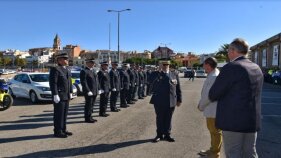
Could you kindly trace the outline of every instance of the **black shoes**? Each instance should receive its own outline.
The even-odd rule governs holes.
[[[132,101],[130,101],[126,103],[130,104],[134,104],[136,103]]]
[[[90,123],[94,123],[98,121],[95,119],[88,119],[90,120],[85,120],[85,122]]]
[[[143,97],[139,97],[139,99],[145,99]]]
[[[119,112],[121,110],[119,109],[115,108],[117,109],[111,109],[111,112]]]
[[[108,114],[102,113],[104,114],[99,114],[99,116],[104,117],[108,117],[110,115]]]
[[[136,99],[132,99],[132,101],[139,101]]]
[[[154,143],[156,143],[160,141],[161,140],[163,140],[163,137],[161,136],[157,136],[151,141]]]
[[[165,140],[169,142],[175,142],[175,139],[171,137],[168,135],[169,136],[164,136],[164,139],[163,136],[157,136],[151,141],[154,143],[156,143],[160,141],[161,140]]]
[[[125,105],[120,105],[121,108],[128,108],[130,106],[128,105],[123,104]]]
[[[169,142],[175,142],[175,139],[169,136],[165,136],[164,139],[165,140]]]
[[[68,136],[72,136],[73,134],[74,133],[67,131],[62,132]]]
[[[55,132],[54,135],[54,137],[61,138],[67,138],[68,137],[66,133],[60,132]]]

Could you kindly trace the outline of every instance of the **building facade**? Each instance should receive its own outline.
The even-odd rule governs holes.
[[[275,68],[281,68],[281,63],[280,65],[281,57],[280,53],[281,43],[281,33],[278,34],[263,41],[255,45],[250,48],[251,52],[251,54],[249,57],[252,61],[258,64],[262,69]]]
[[[157,59],[168,58],[169,58],[174,55],[174,51],[171,49],[167,47],[160,47],[160,46],[152,52],[152,57]]]

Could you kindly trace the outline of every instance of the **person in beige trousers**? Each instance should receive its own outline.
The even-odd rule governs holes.
[[[222,132],[221,130],[216,128],[215,123],[216,114],[217,102],[211,102],[208,97],[209,91],[215,81],[217,76],[219,75],[219,71],[217,68],[217,62],[215,58],[209,57],[204,62],[203,66],[208,75],[204,83],[201,93],[201,98],[198,105],[198,109],[203,112],[204,116],[206,117],[207,127],[210,133],[211,139],[211,146],[209,150],[201,150],[198,154],[202,156],[206,156],[209,158],[219,158],[220,154],[220,151],[222,143]]]

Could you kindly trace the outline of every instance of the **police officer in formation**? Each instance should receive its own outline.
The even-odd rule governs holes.
[[[146,84],[147,82],[146,91],[146,95],[150,96],[151,94],[151,90],[152,76],[151,77],[152,72],[151,67],[148,67],[147,71],[146,72],[146,78],[147,78],[146,82],[147,80]]]
[[[66,66],[68,65],[68,57],[67,53],[62,53],[57,55],[56,54],[56,59],[58,66],[54,67],[50,69],[49,82],[50,88],[52,93],[54,110],[54,115],[53,119],[54,123],[54,136],[60,138],[67,138],[67,137],[72,135],[72,133],[68,131],[67,132],[66,123],[69,105],[69,100],[70,102],[72,92],[73,92],[72,88],[71,75],[70,71],[68,70]]]
[[[121,110],[117,108],[116,105],[117,100],[119,93],[121,89],[120,80],[120,74],[118,70],[117,71],[118,63],[119,62],[112,62],[112,68],[110,72],[109,71],[110,81],[111,92],[110,97],[110,107],[112,112],[117,112]]]
[[[138,86],[139,84],[138,91],[138,98],[140,99],[144,99],[144,93],[143,95],[144,87],[144,83],[145,81],[144,76],[145,78],[143,71],[142,72],[142,67],[140,66],[138,66],[137,72],[138,70],[139,81]]]
[[[133,95],[132,99],[133,97],[132,101],[138,101],[137,97],[138,95],[138,91],[140,83],[139,75],[138,68],[140,66],[136,65],[132,68],[134,69],[132,70],[135,76],[135,85]]]
[[[155,138],[154,137],[153,142],[158,142],[161,140],[165,140],[169,142],[173,142],[176,140],[175,139],[171,137],[171,126],[172,116],[175,109],[175,106],[180,106],[181,102],[182,102],[181,89],[178,75],[175,73],[170,71],[169,69],[170,61],[161,61],[162,71],[155,73],[157,75],[154,80],[152,91],[152,96],[150,102],[152,104],[154,104],[154,106],[156,114],[157,134]]]
[[[108,61],[107,63],[106,61],[101,63],[101,68],[99,72],[98,73],[98,77],[100,88],[100,93],[101,91],[100,98],[100,107],[99,116],[104,117],[110,116],[108,115],[110,114],[106,114],[107,104],[108,104],[109,94],[111,89],[110,84],[110,77],[108,71]]]
[[[94,59],[87,59],[85,60],[86,64],[86,67],[80,71],[80,81],[82,86],[83,94],[85,98],[85,103],[84,114],[85,122],[89,123],[93,123],[98,121],[92,118],[93,107],[95,103],[95,101],[99,91],[99,85],[98,78],[96,73],[94,73],[93,69],[95,65],[95,63]]]
[[[134,98],[136,83],[136,77],[134,69],[134,63],[131,63],[130,65],[130,69],[127,70],[128,73],[130,78],[130,82],[129,95],[129,101],[126,103],[130,104],[134,104]]]
[[[122,66],[122,70],[120,72],[121,89],[120,98],[120,103],[121,101],[120,107],[125,108],[129,107],[128,102],[130,102],[131,97],[130,96],[129,89],[130,91],[130,77],[128,73],[128,64],[126,63],[125,62]]]

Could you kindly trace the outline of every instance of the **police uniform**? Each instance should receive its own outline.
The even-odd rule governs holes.
[[[112,68],[110,72],[109,71],[110,81],[111,90],[110,99],[110,107],[112,112],[118,112],[119,110],[118,108],[117,110],[116,104],[120,90],[121,90],[120,79],[120,74],[118,70]],[[112,62],[112,64],[118,64],[118,62]]]
[[[106,117],[110,115],[108,114],[106,114],[106,112],[109,96],[110,91],[111,87],[110,86],[110,77],[108,71],[109,70],[105,70],[101,69],[98,73],[98,78],[101,91],[100,98],[100,107],[99,116]],[[104,64],[108,65],[108,63],[106,62],[102,62],[101,65],[105,65]]]
[[[138,99],[137,98],[138,94],[139,84],[140,80],[138,70],[136,69],[134,69],[133,72],[135,76],[135,85],[133,95],[132,99],[133,97],[133,101],[137,101]]]
[[[151,95],[150,86],[151,88],[152,78],[152,72],[150,69],[146,71],[147,83],[146,91],[146,95]]]
[[[143,99],[144,96],[143,95],[144,81],[144,76],[143,72],[142,72],[140,67],[139,66],[138,76],[139,76],[138,91],[138,97],[139,99]]]
[[[154,104],[154,106],[156,114],[157,132],[157,137],[153,141],[158,142],[163,136],[164,134],[164,138],[168,141],[174,141],[174,139],[170,137],[171,131],[171,123],[172,117],[175,107],[177,104],[182,102],[181,90],[180,85],[179,78],[177,74],[171,71],[167,73],[160,71],[154,81],[153,86],[152,96],[150,102],[152,104]],[[170,63],[168,62],[164,62],[168,64]]]
[[[126,108],[130,106],[126,103],[130,102],[131,97],[130,96],[129,89],[130,91],[130,77],[127,71],[124,67],[128,67],[128,64],[124,63],[123,65],[123,69],[120,72],[121,87],[120,98],[121,103],[120,107],[125,108]]]
[[[127,72],[128,72],[130,79],[130,84],[129,95],[129,99],[128,104],[133,104],[134,102],[133,103],[135,89],[136,83],[135,85],[136,80],[136,76],[134,72],[133,68],[129,68]]]
[[[95,74],[92,68],[86,67],[80,71],[80,81],[82,86],[83,92],[83,94],[85,98],[85,103],[84,114],[85,122],[92,123],[96,122],[98,120],[93,119],[92,116],[93,109],[97,95],[98,95],[99,85],[97,74]],[[95,62],[94,59],[87,59],[84,61],[89,62]]]
[[[70,135],[72,135],[72,133],[67,131],[66,128],[66,122],[68,111],[69,105],[69,101],[71,98],[71,93],[73,92],[72,87],[71,78],[71,74],[69,70],[64,66],[59,65],[50,69],[49,82],[50,87],[53,98],[54,114],[53,120],[54,122],[54,136],[56,137],[65,138]],[[59,58],[67,58],[68,60],[68,55],[65,53],[61,53],[56,56],[57,60]]]

